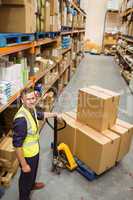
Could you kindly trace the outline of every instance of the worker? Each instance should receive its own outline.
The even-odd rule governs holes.
[[[30,89],[26,89],[21,93],[21,97],[22,105],[15,116],[13,123],[13,145],[15,148],[16,154],[20,165],[21,171],[19,179],[19,200],[30,200],[30,195],[32,190],[45,188],[44,187],[44,183],[40,182],[35,182],[36,178],[39,160],[39,150],[40,148],[39,143],[38,120],[42,120],[45,118],[57,117],[60,118],[60,115],[56,113],[41,112],[37,112],[35,108],[36,103],[37,101],[37,97],[34,88],[28,88]]]

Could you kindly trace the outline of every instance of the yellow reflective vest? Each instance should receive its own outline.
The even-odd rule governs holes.
[[[39,139],[38,126],[39,128],[36,112],[35,110],[36,123],[31,113],[23,106],[21,106],[21,107],[15,116],[14,120],[15,119],[20,118],[20,117],[24,117],[26,119],[27,125],[27,135],[23,143],[23,147],[24,157],[32,157],[38,154],[39,152]],[[22,126],[22,130],[23,132],[23,128]]]

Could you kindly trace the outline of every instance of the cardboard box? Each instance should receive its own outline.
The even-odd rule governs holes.
[[[129,129],[124,128],[119,125],[115,125],[110,129],[119,135],[120,137],[120,145],[118,153],[117,160],[118,162],[123,159],[123,158],[129,151],[130,146],[131,142],[131,135],[129,131],[127,130]]]
[[[112,104],[113,98],[110,96],[104,94],[95,90],[88,88],[84,88],[79,90],[78,100],[77,115],[77,120],[82,123],[87,125],[95,129],[100,132],[108,129],[110,126],[109,127],[110,121],[110,114],[112,111]]]
[[[50,16],[50,31],[53,32],[58,32],[59,28],[58,30],[58,15],[54,15],[56,16]]]
[[[0,157],[6,160],[13,162],[16,158],[15,150],[12,144],[12,138],[10,137],[6,137],[0,144]]]
[[[108,138],[89,127],[84,125],[80,125],[82,126],[78,126],[78,128],[76,132],[76,156],[82,161],[93,171],[97,174],[99,175],[101,174],[115,165],[116,158],[117,154],[118,142],[119,142],[117,138],[116,141],[117,142],[112,143],[112,140]]]
[[[111,163],[113,158],[115,164],[115,162],[116,162],[118,154],[120,143],[121,139],[119,135],[114,133],[113,131],[107,130],[100,133],[101,134],[102,134],[106,137],[110,139],[112,143],[113,144],[111,149],[110,149],[112,153],[112,154]],[[71,112],[66,112],[65,114],[76,120],[76,111],[69,111]],[[129,125],[128,127],[130,127]]]
[[[89,167],[98,174],[100,174],[102,173],[113,166],[114,166],[117,158],[119,146],[120,144],[120,136],[109,130],[107,130],[102,133],[100,133],[91,128],[80,123],[76,121],[77,128],[76,129],[76,150],[75,155]],[[72,111],[64,113],[73,119],[76,120],[76,112]],[[95,155],[94,157],[95,154],[97,160],[94,159]],[[106,141],[107,143],[103,143],[104,140],[104,142]],[[107,147],[107,145],[108,144],[108,149]],[[107,149],[107,152],[106,151],[105,149]],[[103,148],[103,152],[102,150]]]
[[[50,3],[47,1],[46,1],[44,9],[44,30],[45,32],[49,32],[50,30]]]
[[[32,33],[36,32],[36,18],[34,10],[34,7],[31,6],[27,4],[26,6],[0,6],[0,18],[5,20],[0,20],[0,32],[15,32],[28,33]],[[6,27],[5,25],[6,23]]]
[[[91,88],[104,94],[108,95],[108,96],[113,98],[111,106],[112,108],[111,107],[110,119],[109,126],[112,127],[116,122],[117,117],[118,113],[118,110],[120,98],[120,94],[107,89],[102,88],[98,86],[92,86],[89,88]]]
[[[76,121],[69,116],[64,114],[63,113],[63,118],[65,121],[67,125],[65,129],[61,130],[58,135],[58,143],[62,143],[62,142],[66,144],[70,149],[72,154],[75,155],[75,151],[76,139],[76,131],[77,125]],[[62,125],[61,126],[62,128]]]
[[[121,139],[119,135],[110,130],[105,130],[107,131],[104,131],[100,134],[102,134],[111,140],[112,145],[110,149],[110,156],[112,153],[112,156],[110,160],[108,161],[111,162],[112,162],[113,159],[114,163],[117,161],[117,158],[119,150]]]
[[[50,15],[53,16],[58,14],[59,6],[58,0],[50,0]]]
[[[128,130],[129,134],[130,134],[129,141],[129,149],[128,152],[130,149],[133,136],[133,125],[129,123],[119,119],[117,119],[116,124]]]
[[[68,111],[70,112],[65,112],[65,114],[74,119],[75,121],[76,119],[76,113],[77,115],[76,111]]]
[[[2,4],[5,5],[20,5],[33,4],[34,1],[32,0],[1,0]]]

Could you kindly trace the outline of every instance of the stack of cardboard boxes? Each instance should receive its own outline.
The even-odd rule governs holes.
[[[133,130],[133,125],[131,125],[116,118],[117,117],[120,95],[114,92],[101,88],[97,86],[90,86],[92,87],[80,89],[78,98],[78,102],[77,113],[69,112],[62,115],[68,126],[59,134],[59,143],[62,142],[66,143],[70,148],[71,152],[87,165],[87,166],[97,174],[101,174],[109,169],[114,166],[118,161],[122,160],[124,156],[128,153],[130,148]]]
[[[46,32],[56,32],[60,30],[61,26],[60,14],[59,9],[59,1],[57,0],[44,0],[46,1],[40,0],[27,0],[29,1],[23,0],[2,0],[2,4],[0,6],[0,32],[18,32],[25,33]]]

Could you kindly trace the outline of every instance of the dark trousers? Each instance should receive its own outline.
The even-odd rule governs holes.
[[[27,173],[24,173],[21,169],[21,172],[19,180],[19,200],[30,200],[30,194],[33,186],[34,186],[36,178],[38,166],[39,160],[39,155],[38,153],[35,157],[27,158],[25,158],[27,162],[30,166],[31,168],[31,172]]]

